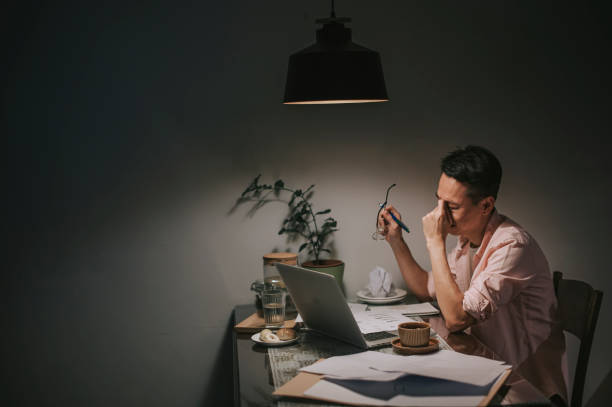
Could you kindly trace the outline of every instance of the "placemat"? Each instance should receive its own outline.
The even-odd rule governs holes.
[[[297,375],[300,368],[313,364],[320,359],[355,353],[360,351],[355,347],[314,332],[306,331],[301,331],[298,343],[291,346],[272,348],[268,348],[268,353],[274,386],[275,390],[282,386]],[[307,400],[297,402],[280,399],[277,404],[280,407],[305,406],[333,406],[329,404],[321,404],[320,402],[309,404]],[[435,333],[433,337],[439,341],[440,349],[453,350],[439,334]],[[390,346],[372,350],[386,353],[393,353],[393,348]],[[414,319],[423,321],[418,317],[413,317]]]
[[[255,333],[260,331],[264,329],[265,327],[264,319],[256,314],[258,313],[254,313],[239,323],[234,326],[234,330],[238,333]],[[295,319],[287,320],[283,323],[285,328],[294,328],[296,324]]]

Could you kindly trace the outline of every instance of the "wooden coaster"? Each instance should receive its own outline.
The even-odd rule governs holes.
[[[439,348],[439,344],[438,339],[430,338],[427,346],[414,347],[402,345],[399,338],[392,341],[392,345],[394,349],[394,351],[400,354],[405,355],[421,354],[425,354],[437,351]]]
[[[250,316],[233,327],[237,333],[255,333],[260,331],[265,328],[265,323],[263,318],[254,313]],[[295,328],[295,319],[290,320],[285,320],[283,328]]]

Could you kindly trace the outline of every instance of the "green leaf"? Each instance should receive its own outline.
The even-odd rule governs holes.
[[[281,192],[282,192],[284,186],[284,182],[280,179],[276,181],[274,185],[274,193],[276,197],[279,197]]]
[[[254,178],[254,179],[249,185],[243,192],[241,195],[242,196],[246,195],[249,192],[257,188],[258,184],[258,181],[261,176],[261,174],[260,174]]]
[[[281,228],[278,233],[278,235],[280,235],[284,233],[285,232],[285,228]]]
[[[298,252],[300,252],[308,246],[308,242],[307,242],[305,243],[304,243],[299,247]]]
[[[331,209],[327,209],[325,210],[319,211],[314,214],[317,215],[326,214],[331,212]]]

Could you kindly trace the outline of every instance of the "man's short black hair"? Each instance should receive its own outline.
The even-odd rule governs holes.
[[[460,182],[467,185],[468,189],[468,195],[475,204],[487,196],[493,196],[496,200],[501,180],[502,170],[499,160],[488,150],[479,146],[468,145],[464,148],[459,148],[451,152],[441,160],[441,169],[444,174],[455,179]]]

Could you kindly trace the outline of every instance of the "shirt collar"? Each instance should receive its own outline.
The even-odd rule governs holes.
[[[506,219],[503,215],[499,214],[497,210],[494,209],[488,222],[486,226],[481,244],[477,252],[474,257],[474,267],[476,267],[492,237],[494,233],[501,223]],[[469,246],[469,241],[466,237],[460,236],[459,243],[460,249],[459,249],[456,257],[457,259],[468,252]]]

